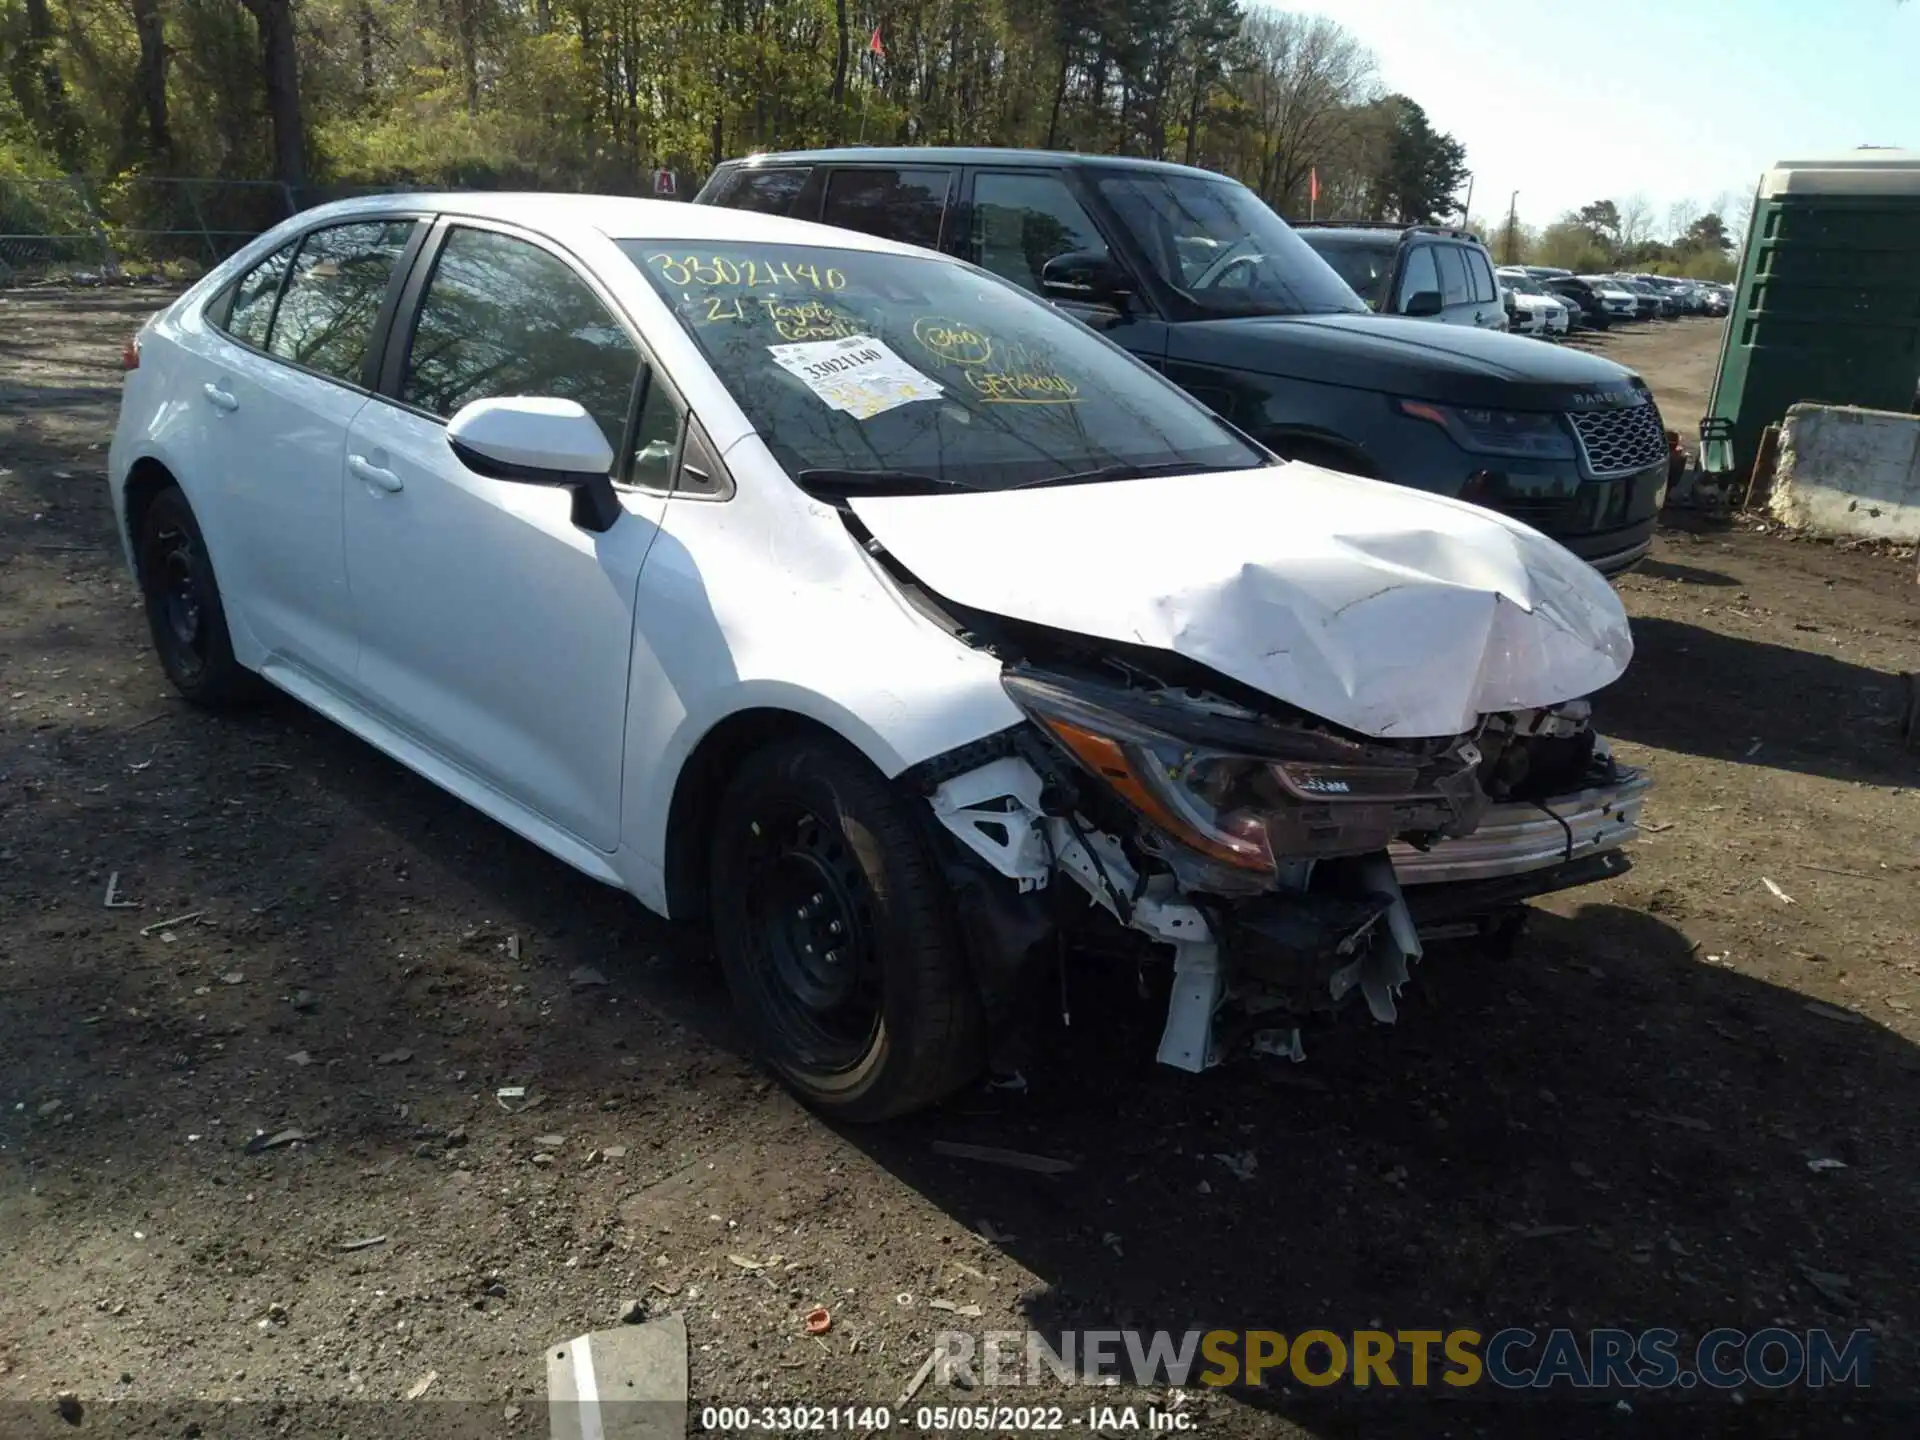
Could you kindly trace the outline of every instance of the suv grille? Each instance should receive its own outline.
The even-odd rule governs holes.
[[[1634,472],[1663,461],[1668,453],[1662,418],[1650,397],[1643,403],[1631,408],[1573,412],[1569,417],[1585,452],[1590,472],[1598,478]]]

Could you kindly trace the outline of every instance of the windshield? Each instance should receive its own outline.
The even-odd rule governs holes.
[[[799,482],[844,488],[1001,489],[1068,478],[1249,468],[1270,462],[1197,403],[1076,321],[1004,282],[960,264],[930,257],[785,244],[629,241],[618,242],[680,320],[777,460]]]
[[[1304,240],[1358,296],[1376,310],[1385,308],[1389,300],[1388,290],[1397,250],[1396,240],[1308,231],[1301,234]]]
[[[1365,304],[1332,267],[1248,189],[1234,182],[1175,173],[1123,171],[1099,174],[1096,184],[1161,279],[1200,309],[1222,315],[1283,315],[1365,312]]]

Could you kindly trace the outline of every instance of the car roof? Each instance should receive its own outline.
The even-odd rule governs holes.
[[[611,239],[791,243],[849,250],[933,256],[933,252],[854,231],[779,216],[683,202],[614,195],[535,192],[402,192],[356,197],[301,212],[294,218],[302,224],[397,212],[430,212],[521,224],[533,231],[558,237],[569,231],[593,231]]]
[[[756,167],[767,165],[840,163],[901,165],[930,164],[985,166],[1145,170],[1186,175],[1238,184],[1229,177],[1197,167],[1141,158],[1006,147],[976,146],[858,146],[757,153],[727,161],[728,165]]]

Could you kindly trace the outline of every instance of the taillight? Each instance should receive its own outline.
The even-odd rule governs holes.
[[[137,333],[124,344],[121,359],[123,371],[133,371],[139,367],[141,350],[139,334]]]

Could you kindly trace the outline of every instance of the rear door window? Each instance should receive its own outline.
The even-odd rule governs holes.
[[[233,338],[256,348],[264,349],[281,285],[298,242],[294,241],[274,252],[240,279],[234,287],[231,305],[224,328]]]
[[[1448,308],[1472,303],[1472,292],[1462,248],[1454,245],[1434,246],[1441,284],[1443,303]]]
[[[271,326],[266,348],[273,355],[349,383],[360,384],[371,334],[394,271],[415,225],[413,220],[373,220],[310,231],[299,247]]]
[[[1497,291],[1491,267],[1485,254],[1477,249],[1465,248],[1464,253],[1468,270],[1474,303],[1489,303],[1497,300]]]
[[[724,207],[787,216],[805,184],[810,171],[809,167],[783,167],[779,168],[744,168],[734,171],[712,202]]]
[[[1058,174],[1047,172],[981,173],[974,179],[969,260],[1035,293],[1041,293],[1041,274],[1048,260],[1070,252],[1108,253],[1094,221]]]
[[[1427,292],[1441,292],[1441,285],[1433,254],[1435,247],[1430,245],[1418,245],[1409,251],[1399,284],[1395,308],[1404,311],[1413,295]]]
[[[938,249],[942,221],[952,177],[949,170],[928,168],[861,168],[835,170],[828,176],[822,222],[913,245]]]

